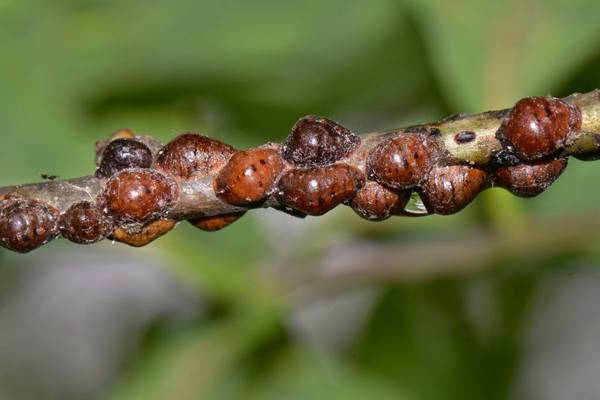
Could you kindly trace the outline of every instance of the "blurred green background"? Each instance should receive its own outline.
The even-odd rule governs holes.
[[[85,248],[58,241],[31,255],[17,256],[0,250],[0,270],[5,303],[12,304],[19,269],[36,268],[52,259],[86,264],[84,253],[118,256],[125,271],[131,262],[159,264],[157,268],[202,300],[202,309],[184,323],[163,326],[160,316],[132,335],[128,355],[92,392],[52,394],[44,389],[44,372],[0,380],[0,389],[13,380],[39,389],[36,399],[104,398],[113,400],[212,399],[415,399],[595,398],[600,364],[554,350],[571,347],[592,359],[600,343],[600,328],[584,325],[594,321],[595,307],[579,315],[582,305],[600,305],[593,286],[582,290],[582,282],[599,282],[594,266],[600,265],[599,237],[600,163],[571,162],[565,173],[546,193],[533,200],[517,199],[498,189],[486,191],[462,213],[451,217],[397,218],[380,223],[368,223],[343,206],[323,217],[300,220],[268,209],[252,212],[227,229],[210,235],[184,224],[147,248],[134,250],[107,243]],[[374,0],[356,1],[53,0],[49,1],[0,0],[0,186],[40,180],[41,172],[67,178],[92,173],[94,143],[123,126],[167,141],[183,131],[198,131],[241,148],[284,139],[297,118],[307,114],[327,115],[358,133],[436,120],[449,114],[510,107],[519,97],[550,94],[558,96],[600,88],[600,4],[597,0],[419,1]],[[71,339],[87,333],[77,321],[58,332]],[[49,369],[76,355],[76,348],[59,353]],[[590,397],[565,396],[569,387],[589,388]],[[130,319],[139,311],[122,305],[111,311]],[[13,359],[0,359],[8,371],[19,367],[19,350]],[[77,385],[81,377],[66,378],[63,386]],[[580,340],[579,331],[594,332],[590,340]],[[571,300],[572,309],[559,306]]]

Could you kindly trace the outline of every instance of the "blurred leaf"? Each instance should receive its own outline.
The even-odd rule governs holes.
[[[385,376],[392,382],[415,392],[420,399],[503,399],[510,384],[518,354],[518,339],[524,314],[537,278],[536,269],[525,271],[510,268],[498,280],[498,275],[449,278],[441,278],[418,284],[404,284],[390,290],[380,305],[367,329],[358,343],[357,358],[368,370]]]
[[[384,380],[352,366],[348,363],[342,363],[331,359],[327,360],[311,352],[301,348],[297,348],[282,352],[277,360],[267,374],[241,393],[239,398],[269,400],[283,399],[342,400],[393,399],[397,400],[414,399],[415,397],[398,387],[391,385]]]
[[[600,32],[596,17],[600,12],[600,3],[593,0],[552,0],[548,1],[526,0],[513,0],[501,2],[466,0],[447,2],[436,0],[411,2],[425,30],[430,57],[446,94],[458,112],[474,112],[486,107],[507,107],[520,97],[547,94],[563,83],[564,77],[598,50],[597,37]],[[567,93],[554,93],[561,96]]]

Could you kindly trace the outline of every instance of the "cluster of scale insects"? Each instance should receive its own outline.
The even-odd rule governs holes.
[[[108,143],[98,148],[96,177],[106,180],[104,189],[96,200],[77,203],[62,213],[43,201],[7,194],[0,203],[0,245],[19,252],[28,252],[60,235],[76,243],[87,244],[109,238],[135,246],[145,245],[172,229],[177,222],[168,215],[179,199],[182,184],[191,179],[208,178],[218,199],[230,205],[247,208],[273,206],[298,216],[322,215],[340,204],[347,204],[360,216],[369,220],[383,220],[395,215],[415,215],[405,208],[413,192],[418,192],[429,214],[452,214],[462,209],[483,190],[491,186],[501,186],[518,196],[531,197],[543,192],[564,170],[568,158],[560,155],[569,139],[581,129],[581,113],[578,107],[552,97],[524,98],[504,115],[502,124],[496,135],[503,147],[485,168],[467,164],[450,164],[434,130],[398,131],[386,134],[373,143],[356,135],[337,123],[325,118],[310,116],[299,119],[285,143],[238,151],[227,144],[198,134],[185,133],[164,146],[148,137],[137,136],[127,129],[116,132]],[[214,231],[231,224],[243,215],[245,211],[224,215],[190,217],[190,222],[200,229]],[[454,139],[459,143],[466,143],[475,139],[475,132],[462,132]]]

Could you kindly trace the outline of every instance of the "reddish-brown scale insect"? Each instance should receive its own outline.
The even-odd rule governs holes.
[[[364,184],[364,177],[359,170],[346,164],[335,164],[325,167],[291,170],[282,175],[278,183],[277,197],[280,203],[310,215],[321,215],[338,205],[353,198],[356,193]]]
[[[151,222],[142,227],[140,231],[136,232],[129,232],[122,228],[116,228],[110,236],[113,240],[135,247],[142,247],[154,241],[170,231],[175,227],[177,221],[169,219],[161,219]]]
[[[486,173],[482,170],[468,166],[460,165],[435,167],[427,177],[423,184],[421,189],[423,202],[430,211],[438,214],[447,215],[455,213],[461,210],[473,200],[487,185]]]
[[[26,253],[35,249],[55,238],[59,232],[58,225],[59,211],[49,205],[39,201],[31,199],[18,199],[10,198],[0,203],[0,245],[11,250],[22,253]]]
[[[431,140],[419,134],[409,134],[390,139],[378,145],[372,152],[368,158],[367,163],[368,177],[388,187],[395,189],[408,189],[417,186],[424,178],[432,167],[436,153],[436,146]]]
[[[119,171],[130,168],[148,168],[152,165],[153,159],[150,149],[144,144],[138,141],[129,139],[117,139],[110,142],[103,150],[100,165],[96,173],[96,177],[109,177]]]
[[[155,171],[134,169],[120,172],[111,178],[107,185],[104,195],[104,201],[106,212],[120,222],[130,222],[143,223],[161,216],[176,199],[176,185],[163,175]]]
[[[235,152],[234,148],[217,140],[206,137],[198,134],[188,133],[179,136],[164,147],[159,153],[157,159],[157,168],[174,176],[186,179],[194,175],[201,177],[209,175],[217,171],[225,165],[229,159]]]
[[[399,192],[393,191],[373,181],[368,181],[357,193],[350,203],[353,210],[360,216],[368,220],[375,221],[379,221],[384,220],[395,214],[402,212],[410,197],[410,191],[401,191]]]
[[[283,149],[284,158],[288,161],[298,166],[316,166],[332,164],[342,159],[347,156],[356,148],[360,145],[360,138],[344,127],[329,119],[321,117],[311,116],[306,116],[297,121],[285,143]]]
[[[222,229],[230,225],[235,222],[243,216],[246,212],[239,212],[235,213],[213,216],[209,217],[203,217],[189,220],[190,223],[199,229],[210,232],[217,231]]]
[[[562,173],[567,165],[567,159],[553,159],[555,160],[537,162],[533,164],[522,164],[514,166],[498,168],[495,172],[493,177],[493,181],[495,185],[505,188],[515,195],[522,197],[533,197],[538,195],[547,189]]]
[[[499,135],[503,135],[513,146],[516,154],[524,160],[528,161],[537,160],[552,154],[565,145],[571,133],[575,133],[581,129],[581,113],[578,107],[565,102],[559,99],[550,97],[528,97],[517,102],[505,121],[504,128],[499,131]]]
[[[91,244],[105,239],[112,232],[112,222],[97,206],[89,202],[81,202],[73,205],[60,217],[60,228],[62,236],[75,243],[82,244]]]
[[[230,204],[237,205],[246,205],[256,203],[265,199],[272,191],[275,180],[279,175],[283,168],[283,161],[278,150],[271,148],[259,148],[239,152],[233,155],[227,164],[219,173],[214,182],[215,190],[216,194],[223,200]]]

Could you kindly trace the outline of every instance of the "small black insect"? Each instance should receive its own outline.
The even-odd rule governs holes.
[[[60,177],[56,175],[43,174],[40,174],[42,179],[51,181],[55,180]]]

